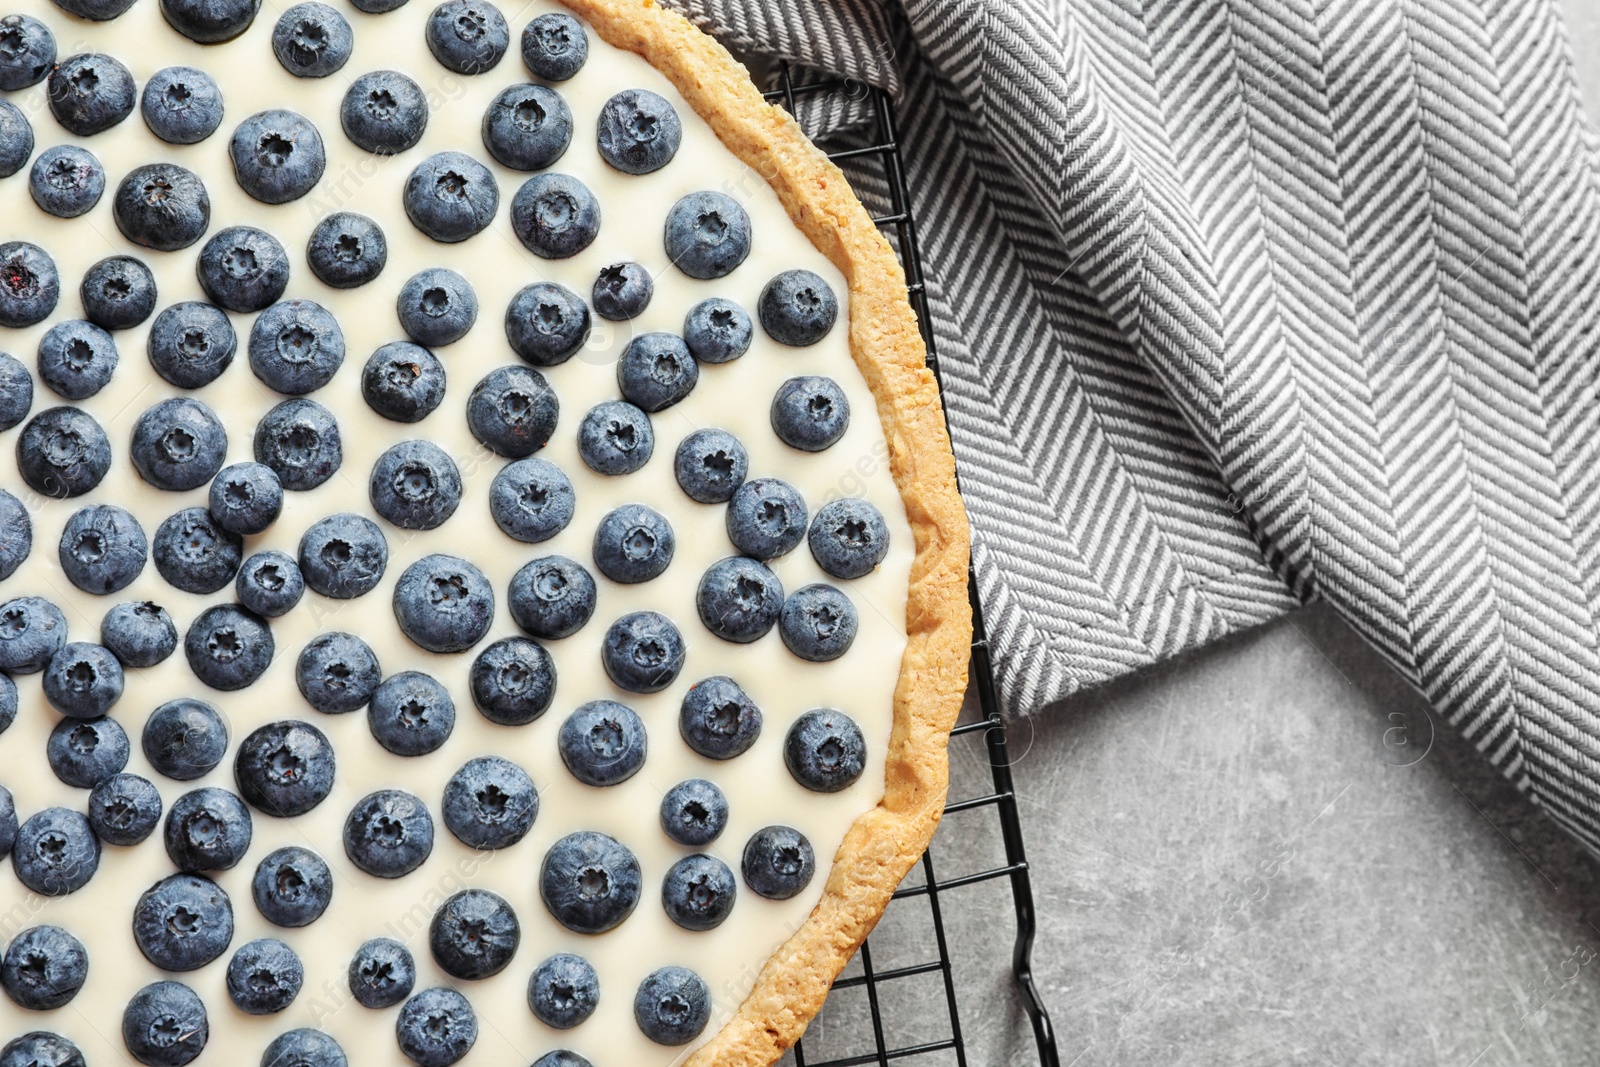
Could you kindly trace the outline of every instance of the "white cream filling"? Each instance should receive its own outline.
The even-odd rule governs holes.
[[[686,310],[710,294],[730,297],[750,311],[769,277],[792,266],[817,271],[847,300],[843,278],[791,223],[770,188],[719,144],[711,130],[647,62],[590,36],[588,64],[558,87],[575,114],[573,144],[552,169],[580,177],[600,198],[600,236],[578,257],[551,263],[527,253],[508,227],[508,204],[526,175],[494,165],[477,132],[485,106],[504,87],[527,80],[516,46],[523,25],[559,5],[542,0],[506,12],[513,45],[497,69],[473,78],[446,72],[422,41],[429,0],[375,17],[338,4],[355,29],[355,54],[342,71],[322,80],[294,79],[276,63],[268,39],[285,2],[269,0],[247,34],[223,46],[198,46],[169,29],[151,0],[109,23],[77,21],[43,0],[19,3],[56,33],[61,55],[103,50],[131,67],[139,86],[165,65],[200,66],[221,83],[226,109],[222,129],[198,146],[164,145],[134,116],[84,143],[107,167],[107,193],[90,213],[69,222],[46,217],[28,197],[26,169],[0,184],[0,237],[36,241],[57,261],[64,295],[52,319],[31,329],[0,332],[0,346],[33,367],[38,339],[51,323],[82,314],[76,288],[88,266],[108,254],[133,253],[156,271],[161,307],[202,296],[193,271],[199,245],[170,255],[138,248],[120,237],[110,211],[115,184],[136,165],[170,159],[199,173],[212,196],[212,230],[247,222],[273,233],[289,250],[293,270],[286,297],[314,299],[335,312],[348,344],[344,368],[313,398],[336,412],[345,442],[341,472],[313,493],[290,493],[282,518],[245,548],[295,550],[302,532],[323,515],[344,510],[372,515],[365,485],[374,460],[394,442],[426,436],[455,456],[466,486],[460,511],[438,530],[415,534],[381,523],[390,545],[389,571],[376,591],[346,603],[308,593],[296,611],[271,623],[278,654],[264,678],[238,694],[211,692],[192,676],[181,651],[156,668],[132,672],[114,714],[134,743],[128,770],[152,778],[168,806],[185,791],[210,784],[233,789],[233,748],[253,728],[276,718],[305,718],[328,734],[339,757],[334,793],[312,814],[285,821],[254,814],[254,843],[238,868],[213,875],[234,901],[235,948],[256,936],[284,939],[305,961],[306,986],[283,1014],[253,1018],[234,1009],[224,989],[227,955],[198,971],[166,976],[137,952],[128,925],[137,894],[174,870],[157,834],[136,848],[106,847],[97,876],[80,892],[53,900],[30,893],[0,865],[0,936],[43,922],[63,925],[89,947],[89,983],[67,1008],[29,1013],[0,996],[0,1043],[33,1028],[62,1032],[95,1067],[128,1061],[118,1032],[123,1005],[145,983],[172,976],[196,988],[207,1005],[212,1037],[198,1063],[254,1062],[274,1035],[297,1026],[320,1027],[338,1039],[354,1065],[404,1064],[392,1033],[398,1009],[368,1011],[349,998],[345,975],[352,952],[370,936],[400,937],[418,960],[418,989],[444,982],[461,988],[476,1009],[481,1034],[464,1064],[509,1067],[566,1046],[602,1067],[674,1062],[687,1052],[646,1041],[632,1019],[633,990],[649,971],[669,963],[693,967],[714,993],[708,1037],[735,1011],[764,960],[811,912],[847,826],[880,798],[901,651],[912,540],[871,394],[850,359],[843,320],[819,345],[790,350],[757,333],[750,352],[731,364],[704,367],[689,399],[653,417],[656,455],[639,474],[611,479],[591,474],[576,454],[575,428],[589,406],[618,396],[613,364],[629,336],[648,330],[680,331]],[[706,566],[731,553],[721,507],[693,503],[672,480],[672,454],[682,437],[704,425],[730,429],[750,450],[750,476],[777,475],[798,486],[812,510],[836,495],[865,496],[890,523],[891,552],[874,574],[844,586],[860,611],[860,633],[851,652],[831,664],[809,665],[790,655],[775,632],[747,647],[719,641],[697,622],[693,591]],[[642,500],[667,515],[677,534],[676,558],[662,578],[632,587],[599,581],[598,612],[577,636],[548,644],[560,676],[554,708],[531,726],[497,727],[475,712],[465,680],[473,655],[433,656],[407,642],[392,620],[390,593],[405,565],[430,552],[463,554],[486,572],[499,598],[490,640],[517,633],[505,600],[508,579],[527,559],[558,552],[590,566],[592,530],[610,508]],[[655,299],[632,324],[597,323],[584,352],[546,374],[561,399],[561,422],[544,455],[575,483],[577,517],[559,537],[532,547],[505,538],[488,518],[488,484],[504,462],[473,441],[462,414],[470,387],[491,368],[519,362],[503,338],[502,313],[515,291],[538,279],[558,280],[586,298],[602,266],[635,258],[655,274]],[[150,535],[169,513],[205,502],[205,489],[173,494],[148,487],[130,465],[128,439],[138,414],[177,391],[154,374],[146,358],[147,325],[116,334],[121,361],[109,387],[81,405],[105,426],[115,450],[111,472],[95,492],[74,501],[39,500],[14,473],[16,429],[0,437],[5,485],[31,509],[35,550],[0,595],[43,594],[66,610],[73,639],[97,640],[101,615],[119,600],[150,599],[167,606],[182,631],[205,605],[231,599],[231,589],[206,598],[176,592],[148,565],[134,585],[108,598],[78,593],[60,573],[56,542],[69,515],[91,501],[129,507]],[[801,828],[817,849],[819,872],[807,891],[789,902],[767,902],[743,887],[730,919],[711,933],[677,929],[659,905],[661,876],[686,850],[664,837],[656,816],[663,791],[694,775],[715,780],[731,799],[731,823],[710,851],[738,870],[743,843],[759,827],[780,821]],[[450,687],[459,712],[453,737],[432,756],[404,760],[378,747],[361,713],[327,717],[307,707],[294,685],[294,661],[308,638],[323,630],[351,630],[373,645],[386,673],[425,669]],[[478,323],[463,341],[437,350],[450,378],[444,404],[420,425],[393,424],[372,413],[359,394],[360,367],[377,346],[400,337],[394,294],[413,272],[439,264],[467,275],[481,300]],[[580,827],[611,833],[639,856],[646,888],[636,912],[615,932],[590,938],[560,928],[538,900],[537,870],[548,845]],[[442,826],[438,803],[447,778],[470,757],[503,754],[529,771],[541,794],[541,814],[527,839],[497,854],[475,854]],[[326,178],[310,197],[274,208],[249,199],[234,181],[227,149],[230,133],[248,114],[286,106],[316,123],[328,152]],[[460,245],[439,245],[416,232],[403,213],[400,189],[414,164],[444,148],[465,150],[495,170],[502,205],[492,227]],[[429,915],[444,897],[468,884],[490,888],[510,900],[522,924],[522,946],[505,972],[481,982],[452,982],[434,965],[425,942]],[[376,787],[402,787],[422,797],[435,820],[436,846],[422,869],[392,882],[365,876],[345,858],[340,827],[353,802]],[[699,189],[725,190],[745,204],[755,227],[752,256],[727,279],[699,282],[667,267],[660,237],[665,213],[678,196]],[[559,762],[555,732],[574,706],[604,696],[636,707],[650,730],[650,756],[636,778],[606,790],[579,785]],[[391,160],[367,155],[345,139],[338,118],[343,91],[358,74],[387,67],[421,83],[432,105],[428,132],[419,146]],[[612,92],[649,87],[677,104],[685,132],[674,162],[642,178],[612,172],[595,149],[596,114]],[[841,707],[859,721],[872,747],[863,779],[838,795],[808,794],[784,771],[780,742],[794,717],[815,706]],[[205,779],[181,784],[155,774],[138,749],[143,720],[161,702],[184,694],[212,702],[231,724],[229,756]],[[599,669],[598,644],[611,619],[649,607],[678,621],[690,648],[679,682],[652,697],[619,692]],[[696,757],[677,735],[678,702],[694,680],[720,672],[734,676],[763,708],[766,727],[753,750],[725,764]],[[332,865],[336,887],[328,913],[305,929],[277,929],[257,913],[248,886],[257,863],[275,847],[308,845]],[[60,784],[44,761],[45,738],[58,719],[28,675],[17,722],[0,739],[0,774],[23,818],[51,804],[83,810],[87,792]],[[831,374],[848,394],[854,415],[843,441],[814,456],[781,445],[767,421],[770,398],[782,380],[799,373]],[[389,239],[388,267],[374,284],[343,292],[321,285],[304,262],[305,243],[316,221],[339,209],[375,218]],[[527,977],[538,961],[561,950],[586,956],[600,972],[600,1008],[589,1021],[565,1033],[539,1024],[525,1004]],[[255,421],[281,399],[252,376],[244,351],[253,316],[233,315],[241,350],[219,381],[192,393],[216,410],[229,430],[228,462],[250,459]],[[48,113],[44,84],[8,97],[31,117],[40,149],[72,140]],[[773,565],[787,590],[827,578],[803,547]],[[40,385],[33,412],[60,401]]]

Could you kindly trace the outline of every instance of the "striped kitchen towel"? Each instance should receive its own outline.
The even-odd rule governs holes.
[[[1600,847],[1600,416],[1595,384],[1600,302],[1600,173],[1554,0],[671,0],[736,50],[857,77],[895,92],[927,269],[954,439],[975,535],[975,562],[1007,705],[1019,713],[1286,611],[1311,596],[1329,601],[1501,769],[1591,847]],[[823,119],[848,124],[849,106]]]

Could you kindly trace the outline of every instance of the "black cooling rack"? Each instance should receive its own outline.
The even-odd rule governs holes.
[[[952,875],[935,873],[938,838],[893,898],[879,930],[896,923],[898,955],[904,955],[906,941],[917,947],[918,959],[875,968],[870,937],[834,988],[829,1002],[865,994],[865,1011],[823,1012],[828,1024],[826,1056],[808,1056],[804,1040],[793,1049],[795,1067],[847,1067],[905,1061],[925,1067],[934,1062],[967,1066],[968,1054],[944,908],[970,908],[1003,913],[1007,888],[1016,926],[1010,965],[1019,1004],[1030,1020],[1041,1067],[1060,1067],[1052,1024],[1032,979],[1031,954],[1035,930],[1033,894],[1012,778],[1005,723],[1001,718],[979,596],[969,573],[969,591],[974,627],[970,671],[977,708],[957,725],[951,738],[951,758],[967,754],[959,746],[981,746],[992,777],[992,790],[947,803],[946,814],[989,811],[997,824],[1004,862]],[[883,209],[874,218],[899,253],[926,348],[928,365],[938,379],[939,368],[911,204],[892,103],[886,93],[856,81],[801,77],[785,63],[777,67],[775,88],[764,94],[798,116],[811,98],[863,121],[853,124],[846,145],[828,154],[846,170],[863,201]],[[991,936],[989,947],[1003,942]]]

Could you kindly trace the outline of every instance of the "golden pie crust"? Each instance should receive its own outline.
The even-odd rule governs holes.
[[[792,1046],[821,1007],[834,979],[874,927],[898,885],[926,848],[943,811],[948,781],[946,743],[964,696],[972,630],[967,594],[969,533],[936,384],[925,364],[925,352],[898,260],[839,170],[806,138],[789,112],[765,102],[745,69],[718,42],[654,0],[561,0],[610,44],[642,56],[667,77],[731,152],[773,187],[795,224],[844,275],[849,287],[849,339],[852,356],[872,391],[888,445],[891,471],[902,497],[916,544],[906,608],[907,643],[898,680],[882,801],[855,821],[834,857],[822,898],[805,922],[765,964],[736,1015],[686,1062],[693,1067],[771,1064]]]

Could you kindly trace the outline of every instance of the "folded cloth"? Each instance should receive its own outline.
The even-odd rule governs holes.
[[[1596,394],[1600,263],[1600,182],[1563,27],[1552,0],[670,0],[734,46],[869,81],[895,91],[963,488],[975,528],[974,562],[1006,705],[1019,713],[1280,613],[1313,596],[1331,604],[1497,766],[1592,848],[1600,848],[1600,407]]]

